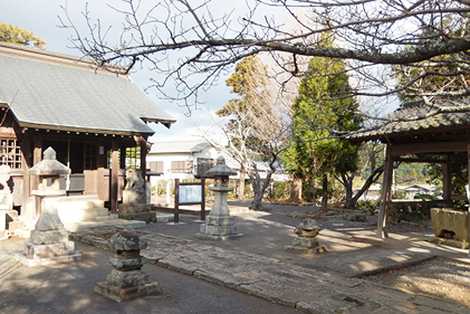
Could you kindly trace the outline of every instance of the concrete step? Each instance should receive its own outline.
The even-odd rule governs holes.
[[[58,210],[59,217],[64,224],[71,223],[76,223],[84,221],[91,221],[95,220],[100,217],[107,217],[109,212],[107,208],[102,207],[88,208],[70,208],[61,206]]]

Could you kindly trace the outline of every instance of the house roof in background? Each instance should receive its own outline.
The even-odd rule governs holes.
[[[129,80],[120,67],[109,67],[105,69],[98,69],[91,61],[31,48],[0,43],[0,103],[7,104],[22,127],[46,128],[51,129],[81,131],[90,131],[102,133],[149,134],[155,133],[146,123],[146,121],[159,122],[167,126],[176,121],[173,117],[163,111]]]
[[[153,143],[152,148],[150,154],[157,154],[180,153],[185,153],[189,154],[196,153],[200,152],[212,146],[211,144],[200,139],[189,140],[181,139],[177,139],[169,141],[157,141]]]
[[[364,129],[347,136],[350,140],[358,140],[363,141],[379,139],[384,140],[389,137],[408,134],[416,134],[423,131],[431,131],[435,129],[450,128],[458,128],[470,126],[470,102],[468,97],[459,102],[465,105],[453,105],[449,103],[443,104],[438,107],[427,106],[422,104],[407,108],[402,108],[397,110],[387,117],[386,121],[377,127],[370,129]]]

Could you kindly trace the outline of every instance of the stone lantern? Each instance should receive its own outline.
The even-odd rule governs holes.
[[[30,169],[30,174],[37,176],[40,182],[37,190],[33,190],[32,194],[35,198],[36,215],[37,219],[35,226],[26,242],[25,256],[21,256],[21,261],[28,266],[41,265],[57,262],[63,263],[77,260],[81,255],[75,248],[75,242],[68,240],[68,234],[57,214],[57,210],[54,201],[58,197],[66,196],[66,191],[60,189],[59,180],[61,176],[66,175],[70,173],[70,169],[56,160],[56,152],[50,147],[44,151],[43,159]]]
[[[110,260],[113,269],[107,276],[105,281],[97,283],[94,290],[98,293],[117,302],[125,301],[147,296],[161,294],[159,283],[155,281],[151,281],[150,277],[141,270],[142,266],[142,260],[139,252],[147,246],[146,242],[140,241],[139,236],[135,233],[128,231],[119,231],[110,238],[109,242],[114,255]]]
[[[206,176],[215,180],[213,185],[209,186],[209,190],[213,191],[215,195],[215,203],[206,219],[206,223],[201,226],[199,237],[217,240],[223,240],[239,236],[242,234],[237,233],[236,226],[233,217],[231,217],[227,201],[227,193],[233,190],[228,186],[229,176],[237,173],[234,171],[225,164],[225,159],[221,156],[217,158],[216,165],[206,172]]]

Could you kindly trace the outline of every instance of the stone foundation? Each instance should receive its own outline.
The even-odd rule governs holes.
[[[212,216],[210,215],[206,217],[206,223],[201,225],[200,232],[196,236],[203,239],[224,240],[234,238],[242,236],[242,234],[237,232],[237,228],[233,217],[229,216]]]

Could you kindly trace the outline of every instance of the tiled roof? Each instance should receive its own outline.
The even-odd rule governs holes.
[[[41,50],[18,47],[0,43],[0,102],[8,105],[21,126],[65,130],[87,130],[105,133],[145,133],[150,134],[154,132],[144,121],[151,121],[160,122],[168,125],[176,120],[160,109],[124,75],[96,69],[91,62],[63,55],[51,54]]]
[[[384,122],[375,128],[367,129],[362,129],[356,132],[350,134],[346,137],[353,140],[359,140],[363,141],[367,140],[382,139],[399,135],[415,133],[436,129],[452,127],[461,127],[470,126],[470,104],[469,99],[459,102],[465,104],[453,105],[448,104],[437,107],[432,107],[423,105],[419,105],[407,108],[399,109],[387,117]]]

